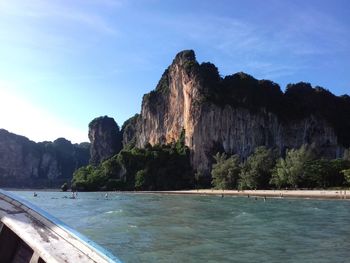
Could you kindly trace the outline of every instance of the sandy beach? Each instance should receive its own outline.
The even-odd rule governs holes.
[[[325,199],[329,199],[350,200],[350,190],[246,190],[242,191],[234,190],[224,190],[200,189],[198,190],[193,190],[171,191],[139,191],[136,193],[150,193],[173,194],[177,194],[200,195],[214,195],[223,196],[227,195],[232,196],[254,197],[265,198],[285,198],[283,197],[292,198],[302,198]]]
[[[120,193],[147,194],[162,194],[185,195],[204,195],[227,196],[237,196],[255,198],[255,197],[262,198],[295,198],[318,199],[331,199],[346,200],[350,200],[350,189],[334,190],[242,190],[226,190],[204,189],[200,189],[196,190],[188,190],[166,191],[116,191]],[[61,189],[3,189],[9,191],[19,191],[48,192],[61,192]],[[112,194],[116,192],[114,191],[101,191],[101,193],[108,193]],[[66,192],[70,194],[70,191]]]

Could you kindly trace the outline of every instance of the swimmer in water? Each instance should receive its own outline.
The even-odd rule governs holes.
[[[105,194],[105,199],[108,199],[108,193]]]
[[[35,191],[33,194],[34,197],[37,197],[37,193]]]

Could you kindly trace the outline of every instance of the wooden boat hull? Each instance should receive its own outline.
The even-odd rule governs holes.
[[[5,263],[9,262],[28,263],[53,263],[57,262],[74,263],[82,262],[95,263],[120,262],[119,259],[98,245],[65,224],[61,221],[27,201],[1,189],[0,192],[0,262]]]

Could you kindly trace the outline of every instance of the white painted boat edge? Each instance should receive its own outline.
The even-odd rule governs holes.
[[[24,199],[14,194],[4,190],[0,189],[0,196],[5,200],[19,207],[22,207],[28,213],[35,217],[43,219],[52,224],[61,231],[60,236],[65,239],[72,244],[72,240],[76,240],[87,247],[89,251],[90,250],[97,254],[101,257],[107,262],[114,263],[122,263],[119,259],[106,249],[99,245],[94,242],[85,236],[58,219],[39,207]],[[84,253],[88,254],[87,249]],[[66,238],[67,236],[72,238]]]

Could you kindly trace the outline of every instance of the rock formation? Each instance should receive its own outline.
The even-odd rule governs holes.
[[[346,95],[337,97],[322,87],[313,88],[310,84],[302,82],[288,85],[284,94],[276,83],[268,80],[258,80],[242,72],[221,78],[215,65],[208,63],[197,63],[193,50],[186,50],[177,54],[171,65],[164,72],[155,90],[144,95],[140,114],[136,115],[125,122],[121,132],[115,120],[106,116],[94,119],[89,125],[90,148],[88,144],[74,145],[62,138],[52,142],[35,143],[24,137],[0,130],[0,185],[15,185],[17,181],[29,187],[34,182],[49,182],[71,178],[74,169],[87,164],[90,149],[90,164],[96,165],[118,153],[122,147],[129,148],[136,146],[141,148],[148,145],[176,143],[184,135],[185,145],[189,147],[193,169],[204,175],[208,175],[213,161],[212,157],[217,151],[240,155],[242,159],[246,158],[259,146],[275,148],[283,155],[287,148],[298,148],[304,144],[313,145],[320,155],[329,158],[342,157],[345,148],[350,147],[350,97]]]
[[[126,121],[124,123],[121,130],[122,138],[122,142],[123,148],[130,147],[134,147],[136,143],[136,135],[139,128],[138,125],[138,121],[140,116],[139,114],[135,114],[134,116],[130,118]]]
[[[59,138],[53,142],[44,142],[36,143],[24,137],[9,132],[0,128],[0,188],[5,186],[12,187],[58,187],[65,181],[70,181],[72,177],[74,170],[82,166],[87,165],[89,157],[89,144],[84,143],[80,144],[71,144],[71,142],[63,138]]]
[[[90,122],[89,127],[89,131],[88,135],[91,143],[90,152],[90,164],[97,165],[101,162],[109,158],[118,153],[121,149],[121,134],[118,126],[114,119],[107,116],[96,118]]]
[[[217,151],[239,154],[242,158],[246,158],[257,146],[263,145],[277,148],[282,154],[286,148],[297,148],[304,144],[313,144],[323,156],[333,158],[340,156],[344,150],[344,146],[348,147],[350,143],[350,137],[347,133],[350,129],[350,119],[345,116],[350,116],[350,100],[348,96],[336,97],[325,89],[318,87],[314,89],[307,83],[289,84],[284,94],[278,85],[268,80],[258,80],[244,73],[239,73],[221,78],[216,67],[210,63],[198,64],[193,51],[187,50],[177,54],[172,64],[166,69],[159,82],[156,89],[143,97],[141,114],[132,120],[133,126],[129,120],[128,129],[124,129],[124,145],[134,139],[137,147],[143,147],[147,144],[163,144],[175,142],[179,139],[181,132],[185,129],[185,144],[190,148],[192,165],[197,170],[208,174],[211,166],[212,156]]]

